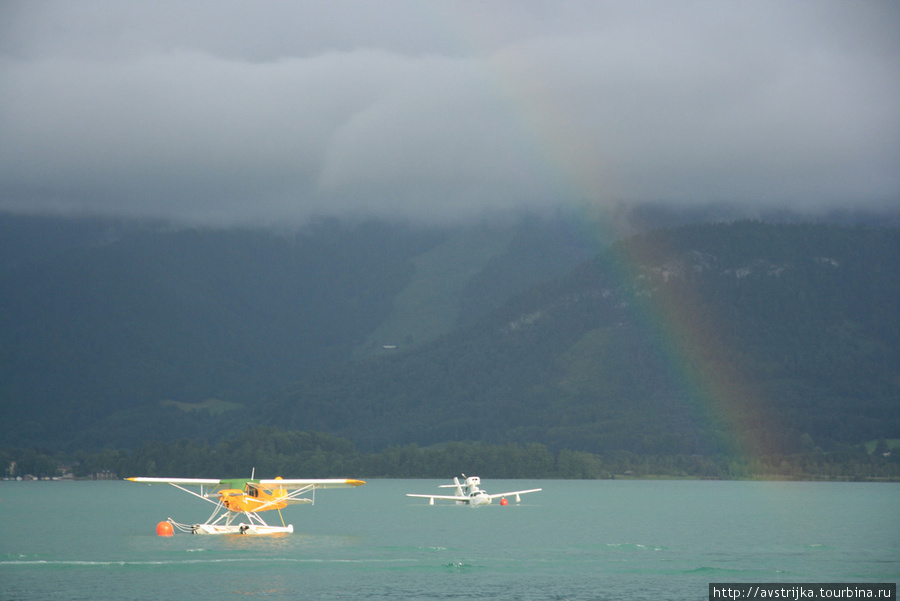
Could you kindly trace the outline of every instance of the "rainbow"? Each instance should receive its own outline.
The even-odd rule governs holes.
[[[626,224],[617,219],[617,205],[625,199],[612,197],[619,188],[614,171],[602,162],[602,140],[594,139],[572,120],[565,101],[553,88],[553,75],[511,47],[484,62],[485,79],[490,82],[497,97],[509,109],[523,139],[531,147],[533,155],[556,186],[559,198],[571,199],[578,207],[568,219],[572,235],[600,246],[630,234]],[[662,356],[670,377],[696,420],[727,438],[731,453],[749,459],[769,455],[773,446],[765,435],[767,428],[760,395],[730,359],[733,355],[717,329],[722,320],[701,311],[702,303],[688,292],[663,287],[637,305],[636,319]],[[497,33],[490,29],[492,23],[470,9],[440,16],[454,28],[462,44],[475,50],[487,47],[484,41],[496,39]],[[629,252],[621,252],[607,269],[618,284],[624,285],[632,280],[656,249],[632,247]]]

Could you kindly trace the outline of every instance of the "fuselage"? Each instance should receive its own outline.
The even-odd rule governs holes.
[[[285,489],[279,488],[268,489],[259,486],[250,481],[244,481],[243,488],[232,487],[223,489],[218,492],[218,498],[225,508],[232,512],[255,512],[281,509],[287,506],[287,502],[278,500],[286,497],[288,493]],[[240,484],[240,481],[234,481],[231,485]]]
[[[482,505],[491,504],[492,500],[486,491],[480,490],[476,490],[469,493],[469,497],[468,504],[473,505]]]

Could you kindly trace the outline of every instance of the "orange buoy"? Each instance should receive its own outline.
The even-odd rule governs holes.
[[[157,534],[160,536],[173,536],[173,528],[171,523],[167,521],[163,521],[158,523],[157,528]]]
[[[503,506],[507,506],[508,504],[508,502],[506,498],[504,497],[505,498],[501,498],[500,505]]]

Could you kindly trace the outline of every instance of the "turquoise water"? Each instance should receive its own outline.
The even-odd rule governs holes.
[[[707,599],[709,582],[896,582],[900,579],[900,484],[777,482],[662,481],[484,481],[483,487],[492,492],[540,487],[545,491],[522,497],[521,505],[478,507],[427,504],[427,500],[406,498],[405,492],[438,493],[437,480],[373,480],[359,489],[319,491],[315,506],[294,506],[283,511],[286,521],[294,524],[295,534],[270,537],[177,535],[158,538],[155,525],[169,516],[179,522],[204,521],[213,507],[166,485],[145,485],[126,482],[0,482],[0,599],[8,601],[92,600],[359,599],[662,600]]]

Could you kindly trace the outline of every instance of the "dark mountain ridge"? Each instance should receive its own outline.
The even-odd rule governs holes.
[[[53,223],[67,235],[41,246],[31,238],[47,231],[8,216],[0,220],[5,246],[0,262],[0,446],[63,448],[131,447],[145,440],[217,440],[259,424],[344,436],[366,451],[414,442],[426,446],[464,439],[498,444],[540,442],[554,449],[665,454],[780,452],[900,437],[898,359],[898,229],[744,222],[684,226],[638,235],[595,254],[598,240],[577,238],[560,220],[532,218],[501,224],[425,229],[375,222],[351,225],[325,220],[298,232],[191,230],[111,222]]]
[[[322,430],[348,437],[365,450],[409,442],[428,445],[458,440],[547,444],[551,447],[601,452],[617,450],[658,454],[795,452],[804,447],[826,448],[900,434],[900,362],[897,300],[900,296],[900,231],[813,225],[770,225],[754,222],[700,225],[650,233],[619,243],[566,276],[525,293],[471,325],[405,355],[347,367],[339,373],[304,381],[292,392],[272,402],[270,423],[292,428]]]
[[[384,353],[383,344],[415,345],[475,317],[543,279],[566,271],[588,255],[579,241],[563,240],[554,223],[531,219],[482,227],[474,237],[463,227],[426,228],[376,222],[348,224],[326,219],[295,231],[203,229],[96,219],[32,218],[0,215],[0,380],[0,445],[126,445],[141,437],[220,436],[222,420],[208,420],[202,407],[233,408],[235,403],[251,407],[280,387],[349,360]],[[452,302],[433,308],[424,298],[432,283],[454,280],[458,285],[441,293]],[[469,275],[453,276],[462,252],[468,254]],[[419,306],[420,320],[412,321],[397,305],[407,308]],[[419,324],[442,324],[423,332]],[[170,408],[160,415],[162,401]]]

